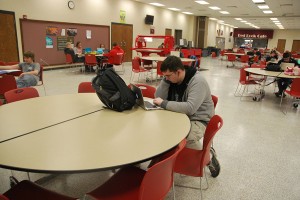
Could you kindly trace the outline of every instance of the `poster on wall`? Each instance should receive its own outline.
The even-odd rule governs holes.
[[[120,23],[126,23],[126,11],[120,10]]]
[[[51,26],[47,26],[46,29],[46,35],[55,36],[58,34],[58,27]]]
[[[74,44],[74,37],[60,36],[58,36],[57,39],[57,50],[59,51],[63,51],[65,49],[66,45],[67,42],[71,42],[69,43]]]
[[[91,30],[86,30],[86,37],[87,39],[91,39]]]
[[[77,28],[68,28],[67,31],[67,35],[70,36],[76,36],[77,34]]]
[[[53,39],[51,37],[47,36],[46,37],[46,48],[53,48]]]

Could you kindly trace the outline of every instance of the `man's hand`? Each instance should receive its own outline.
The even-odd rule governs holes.
[[[24,73],[26,72],[22,73],[18,76],[21,77],[22,77],[27,73]]]
[[[154,104],[160,106],[161,106],[162,101],[163,103],[163,98],[162,100],[159,96],[157,99],[156,97],[153,101]]]

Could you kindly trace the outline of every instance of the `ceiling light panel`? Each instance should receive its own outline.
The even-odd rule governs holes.
[[[194,14],[193,13],[189,12],[182,12],[182,13],[190,15]]]
[[[210,4],[208,2],[201,0],[200,1],[196,1],[194,2],[204,5]]]
[[[263,9],[269,9],[269,6],[267,5],[258,5],[258,8]]]
[[[234,18],[237,20],[241,21],[243,19],[241,18]]]
[[[229,12],[225,11],[220,11],[220,13],[225,14],[231,14]]]
[[[208,8],[211,8],[209,9],[216,10],[221,10],[221,8],[214,6]]]
[[[265,3],[265,1],[263,0],[252,0],[254,4],[255,3]]]
[[[180,11],[180,9],[176,8],[167,8],[170,10],[176,11]]]
[[[274,13],[270,10],[264,10],[263,12],[266,14],[271,14]]]
[[[158,3],[149,3],[152,5],[161,7],[165,6],[165,5]]]

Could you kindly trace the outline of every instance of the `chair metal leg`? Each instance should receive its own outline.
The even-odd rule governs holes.
[[[202,178],[200,176],[200,195],[201,199],[200,197],[201,200],[203,199],[202,188]]]
[[[177,199],[176,198],[175,193],[175,188],[174,179],[172,184],[173,196],[173,200]]]

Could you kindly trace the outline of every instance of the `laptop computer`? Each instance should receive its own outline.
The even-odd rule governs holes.
[[[296,65],[293,63],[286,63],[282,62],[280,65],[281,70],[284,71],[289,67],[290,68],[292,68]]]
[[[162,108],[155,105],[148,101],[145,101],[143,97],[143,95],[141,89],[137,86],[133,84],[130,84],[131,90],[135,93],[137,97],[136,102],[139,106],[146,110],[155,110],[162,109]]]

